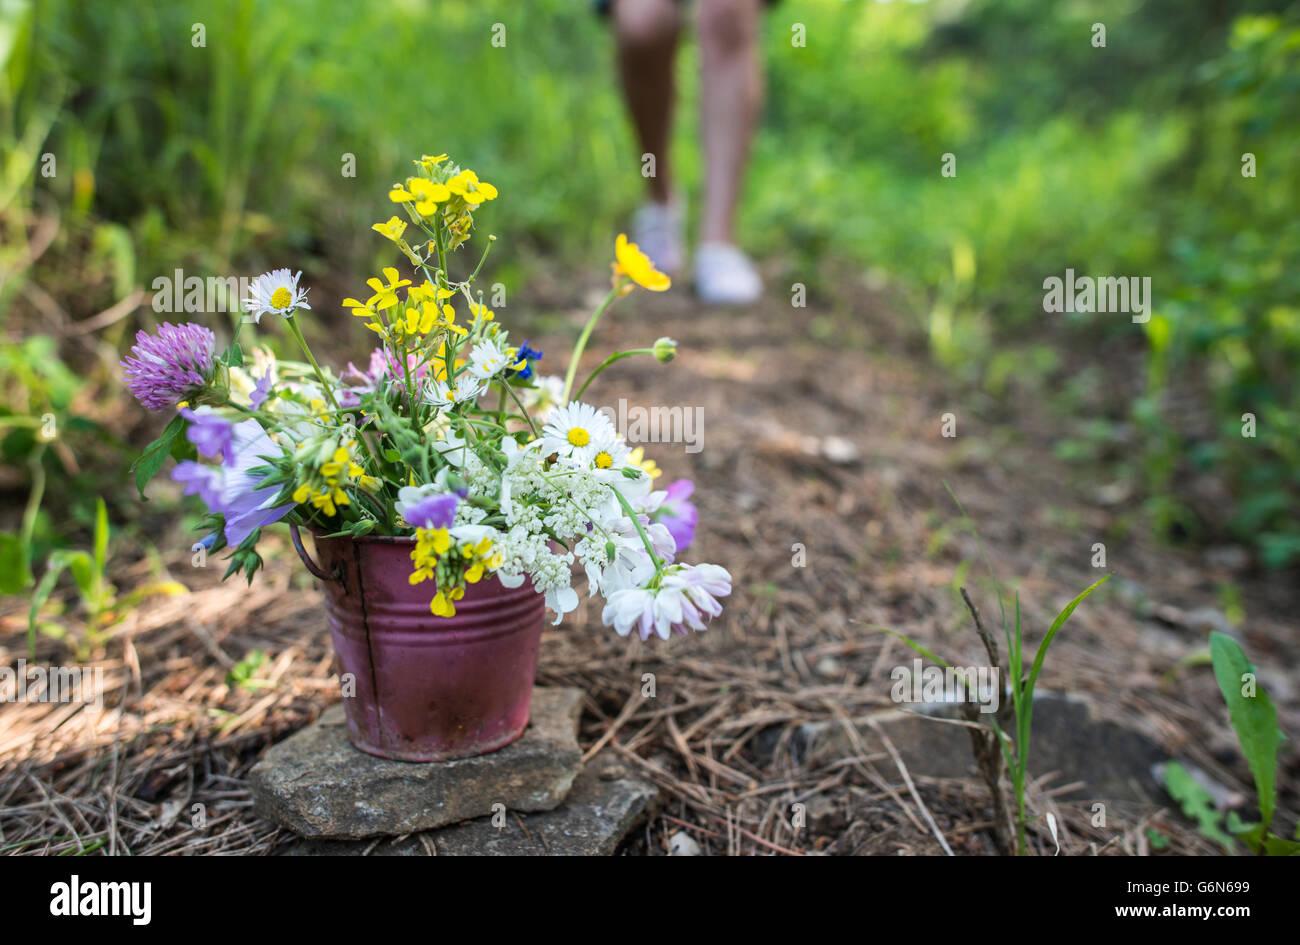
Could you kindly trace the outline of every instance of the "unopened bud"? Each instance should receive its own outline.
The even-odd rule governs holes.
[[[667,336],[665,336],[656,340],[653,346],[654,357],[661,363],[668,363],[675,357],[677,350],[677,344],[675,340]]]

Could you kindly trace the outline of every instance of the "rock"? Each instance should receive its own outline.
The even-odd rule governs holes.
[[[669,837],[669,856],[701,856],[701,849],[697,841],[685,831],[678,830]]]
[[[1153,765],[1170,757],[1154,736],[1133,725],[1106,716],[1098,704],[1078,696],[1044,692],[1035,695],[1029,763],[1031,777],[1057,772],[1053,786],[1083,781],[1083,797],[1108,802],[1168,803],[1150,775]],[[956,705],[923,705],[911,710],[886,710],[870,716],[888,736],[913,778],[920,776],[940,778],[965,778],[976,773],[969,735],[964,727],[933,721],[922,716],[961,718]],[[826,721],[800,726],[795,738],[809,763],[825,763],[856,753],[842,723]],[[867,752],[884,752],[883,743],[865,719],[856,719],[853,724]],[[888,757],[875,764],[887,777],[894,772],[893,762]]]
[[[845,672],[844,665],[837,659],[833,656],[828,655],[821,658],[817,663],[814,670],[821,676],[825,678],[842,678]]]
[[[405,835],[490,814],[497,803],[512,811],[547,811],[563,802],[581,768],[581,753],[575,738],[583,695],[580,690],[538,688],[534,690],[530,725],[518,741],[489,754],[445,762],[419,763],[384,760],[359,751],[348,742],[342,705],[327,710],[318,720],[270,749],[248,775],[257,814],[307,838],[356,838]]]
[[[632,775],[610,779],[604,776],[613,769],[628,773],[609,752],[603,752],[585,766],[562,805],[547,812],[517,814],[509,809],[497,818],[486,817],[392,841],[296,840],[279,852],[283,855],[463,856],[468,855],[569,855],[612,856],[625,838],[643,822],[658,802],[659,788]]]
[[[858,462],[859,452],[855,444],[845,438],[836,436],[829,436],[822,439],[820,443],[821,454],[830,461],[838,465],[848,465]]]

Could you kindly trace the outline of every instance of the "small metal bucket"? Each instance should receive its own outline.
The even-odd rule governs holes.
[[[412,538],[392,537],[330,538],[315,536],[318,564],[306,553],[296,526],[291,528],[294,544],[309,571],[322,581],[330,630],[342,673],[353,678],[356,696],[344,698],[350,740],[358,749],[383,758],[425,762],[467,757],[497,750],[521,737],[528,721],[544,612],[544,597],[527,581],[517,589],[506,589],[494,576],[469,585],[452,618],[430,613],[434,582],[410,585]]]

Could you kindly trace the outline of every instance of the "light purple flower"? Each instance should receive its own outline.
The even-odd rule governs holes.
[[[339,403],[345,407],[354,407],[360,404],[360,395],[375,392],[388,373],[390,358],[382,346],[374,349],[371,354],[368,371],[363,371],[350,361],[343,372],[341,379],[345,385],[339,392]]]
[[[196,411],[189,408],[183,408],[178,412],[191,424],[186,430],[186,437],[196,448],[201,455],[210,458],[220,457],[226,465],[234,463],[233,440],[233,423],[206,408]]]
[[[699,516],[696,506],[688,500],[695,488],[693,482],[687,479],[678,479],[668,486],[655,520],[664,525],[675,540],[677,552],[683,551],[692,543]]]
[[[215,335],[208,328],[192,323],[177,325],[163,322],[155,336],[139,331],[129,356],[121,362],[126,382],[133,395],[148,409],[158,411],[176,407],[178,403],[192,398],[211,381],[214,368]]]
[[[666,640],[673,633],[685,635],[692,631],[704,630],[709,619],[722,613],[722,607],[717,598],[729,595],[731,591],[731,576],[723,567],[710,564],[673,565],[666,569],[657,587],[636,587],[617,590],[607,596],[607,602],[602,611],[602,622],[613,627],[620,636],[627,636],[634,627],[643,641],[654,635]]]
[[[431,483],[420,486],[409,486],[400,488],[395,508],[399,515],[413,528],[443,528],[452,526],[460,499],[457,494],[438,492],[436,486]]]
[[[256,410],[260,408],[269,394],[272,380],[272,371],[268,368],[261,378],[257,380],[254,389],[250,395],[250,402],[252,409]]]
[[[255,529],[277,521],[294,508],[293,502],[276,508],[271,505],[279,489],[262,486],[263,478],[251,475],[250,470],[262,466],[282,452],[255,420],[246,420],[232,426],[232,459],[220,466],[207,466],[191,461],[183,461],[172,471],[172,480],[185,484],[184,494],[200,496],[212,512],[224,515],[226,544],[232,547],[238,546]]]
[[[425,497],[406,507],[402,515],[412,527],[429,529],[451,527],[460,500],[456,494],[439,494]]]

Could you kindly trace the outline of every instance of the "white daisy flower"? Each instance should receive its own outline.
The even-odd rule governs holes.
[[[462,373],[454,385],[449,385],[444,381],[434,380],[424,398],[425,402],[444,409],[449,409],[463,403],[472,402],[481,394],[484,388],[481,382]]]
[[[566,406],[553,409],[543,430],[543,455],[554,453],[567,457],[597,442],[615,439],[617,435],[612,423],[606,414],[587,404],[575,401]]]
[[[473,347],[471,352],[467,369],[474,377],[482,381],[487,381],[510,365],[510,358],[509,349],[501,345],[499,341],[489,340],[483,340]]]
[[[250,296],[243,301],[247,310],[259,324],[262,315],[272,313],[289,318],[297,308],[311,309],[306,300],[308,289],[299,289],[298,284],[302,272],[292,273],[286,268],[258,275],[250,287]]]
[[[621,475],[621,468],[625,466],[630,450],[619,436],[606,434],[595,439],[586,446],[574,452],[574,457],[579,458],[587,467],[600,474],[602,479],[611,475]]]

